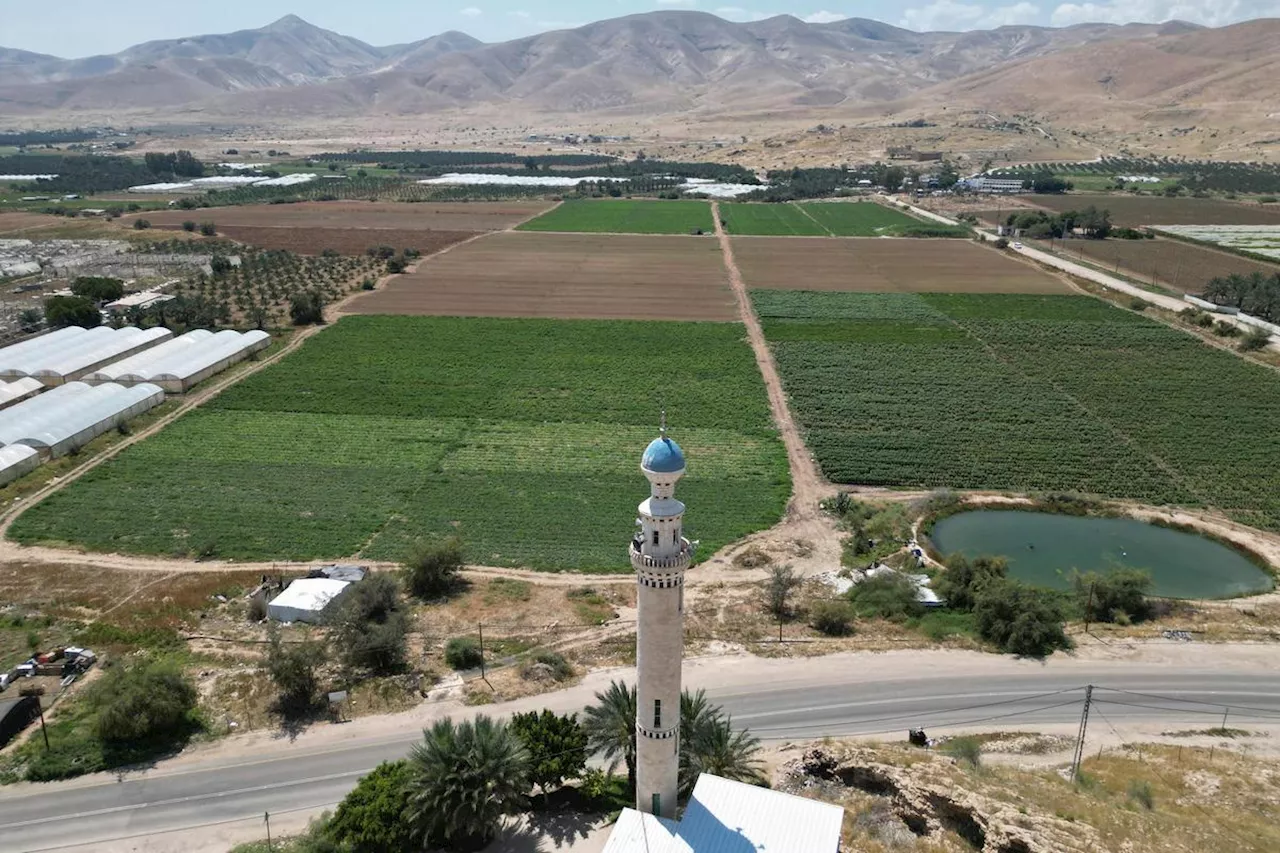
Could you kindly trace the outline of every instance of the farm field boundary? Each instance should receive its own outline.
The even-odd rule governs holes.
[[[767,203],[725,202],[717,205],[726,230],[730,235],[745,236],[873,237],[891,234],[894,228],[923,224],[917,218],[874,202],[833,201],[805,203]]]
[[[1143,282],[1165,285],[1178,292],[1196,294],[1202,292],[1206,283],[1213,278],[1232,274],[1249,275],[1256,272],[1268,275],[1280,272],[1280,264],[1271,264],[1252,260],[1230,251],[1225,251],[1188,241],[1165,239],[1124,240],[1111,238],[1104,240],[1085,240],[1055,241],[1054,253],[1071,260],[1073,255],[1083,262],[1091,262],[1105,270],[1109,268]],[[1047,252],[1048,247],[1037,240],[1037,246]]]
[[[1201,506],[1216,510],[1241,523],[1268,530],[1280,530],[1280,474],[1259,461],[1273,455],[1272,434],[1265,425],[1280,408],[1280,378],[1270,369],[1240,359],[1157,322],[1084,296],[856,293],[753,291],[752,296],[777,360],[792,406],[825,475],[834,482],[903,487],[1085,492],[1157,505]]]
[[[348,314],[369,314],[679,320],[734,320],[738,317],[717,242],[709,237],[528,233],[516,231],[489,235],[421,262],[413,273],[394,280],[383,290],[359,296],[349,305]]]
[[[687,235],[697,232],[709,234],[714,230],[710,206],[701,200],[570,199],[542,215],[521,224],[517,230],[536,232],[554,232]]]
[[[778,520],[791,490],[784,451],[776,436],[755,363],[737,323],[668,323],[347,316],[298,351],[147,441],[142,441],[22,515],[9,533],[26,544],[72,544],[92,550],[161,555],[204,555],[237,560],[398,559],[418,537],[456,533],[464,537],[469,561],[487,565],[594,571],[627,570],[628,519],[645,488],[635,469],[637,454],[655,433],[658,411],[665,402],[675,435],[690,456],[688,529],[705,554]],[[652,353],[665,354],[656,369]]]
[[[733,247],[747,287],[761,289],[832,290],[867,292],[944,292],[1068,294],[1069,290],[1063,282],[1031,266],[970,241],[947,239],[864,239],[854,238],[805,240],[763,237],[733,237]]]

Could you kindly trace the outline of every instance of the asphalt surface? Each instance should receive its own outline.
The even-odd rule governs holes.
[[[1239,725],[1280,722],[1280,672],[1199,670],[1107,663],[1063,669],[1048,667],[977,677],[968,672],[861,677],[855,669],[836,667],[817,678],[766,676],[733,676],[740,683],[714,684],[707,692],[742,724],[767,741],[802,740],[830,735],[905,734],[908,728],[989,727],[1024,729],[1079,721],[1086,682],[1132,691],[1095,690],[1094,732],[1151,723],[1209,727],[1220,724],[1224,706],[1232,706],[1230,720]],[[0,824],[4,851],[41,851],[76,845],[95,845],[179,829],[196,829],[272,813],[321,809],[339,801],[362,774],[383,760],[403,757],[420,734],[416,726],[400,733],[311,747],[281,741],[254,758],[147,771],[74,783],[12,788],[0,795]],[[580,707],[590,695],[580,688],[542,696],[538,702],[562,711]],[[487,713],[504,713],[504,706],[489,706]]]

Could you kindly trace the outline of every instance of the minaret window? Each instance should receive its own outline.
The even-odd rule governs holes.
[[[660,729],[662,724],[661,721],[661,700],[655,698],[654,703],[654,729]]]
[[[652,541],[655,546],[660,544],[659,538],[660,534],[656,528],[653,532]]]
[[[680,530],[676,529],[672,531],[672,535],[673,533],[672,544],[679,544],[679,531]]]

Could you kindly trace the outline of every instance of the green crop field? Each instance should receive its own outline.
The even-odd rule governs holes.
[[[858,236],[867,237],[893,233],[895,228],[926,225],[919,220],[874,202],[823,202],[819,203],[721,203],[719,209],[727,231],[731,234],[745,236]]]
[[[994,488],[1021,491],[1070,490],[1150,502],[1213,507],[1246,524],[1280,530],[1280,469],[1276,468],[1275,419],[1280,409],[1280,376],[1144,317],[1083,296],[935,294],[879,294],[758,291],[752,294],[795,412],[824,473],[835,482],[914,487]]]
[[[690,468],[679,494],[689,505],[686,530],[704,556],[747,533],[777,523],[791,489],[784,451],[772,427],[764,389],[740,324],[350,316],[307,342],[297,353],[242,382],[157,435],[125,451],[19,518],[11,534],[21,542],[66,542],[92,549],[154,554],[191,554],[243,560],[343,558],[399,559],[414,538],[458,531],[472,563],[555,569],[614,570],[623,569],[636,506],[649,492],[638,467],[641,451],[656,434],[659,408],[665,402],[674,437],[685,449]]]
[[[873,202],[826,202],[799,205],[808,215],[815,219],[834,236],[878,236],[897,226],[911,227],[929,224],[903,213]]]
[[[806,215],[801,207],[790,203],[721,203],[719,207],[721,217],[725,224],[725,228],[730,234],[746,236],[831,236],[831,232],[813,218]]]
[[[518,230],[533,231],[664,234],[690,234],[698,230],[709,233],[715,229],[708,203],[696,200],[569,200],[539,217],[521,225]]]

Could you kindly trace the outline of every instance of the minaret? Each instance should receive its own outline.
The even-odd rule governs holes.
[[[683,644],[683,580],[692,558],[692,544],[682,536],[683,503],[673,497],[675,485],[685,472],[685,461],[679,446],[666,436],[665,412],[659,437],[649,444],[642,457],[641,470],[651,485],[651,496],[639,504],[639,529],[630,546],[630,558],[637,575],[637,757],[636,808],[668,819],[675,816],[678,784],[681,671]]]

